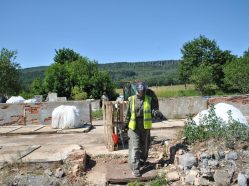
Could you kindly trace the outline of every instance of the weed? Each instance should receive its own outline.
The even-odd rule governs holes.
[[[102,119],[103,118],[103,114],[102,109],[97,110],[92,112],[92,117],[95,119]]]
[[[190,116],[185,124],[184,131],[184,135],[189,143],[197,142],[198,141],[202,141],[214,138],[215,139],[223,139],[229,148],[233,148],[233,143],[238,140],[241,141],[245,141],[249,139],[249,127],[233,119],[232,118],[232,114],[230,110],[228,113],[229,119],[227,124],[220,118],[216,116],[215,111],[215,109],[213,105],[211,105],[208,115],[202,117],[204,118],[200,119],[200,124],[197,126],[193,120],[191,116]]]
[[[165,179],[165,175],[160,175],[162,176],[158,176],[155,180],[152,180],[149,184],[149,186],[163,186],[167,184],[167,180]]]
[[[143,184],[141,182],[136,181],[128,183],[128,186],[142,186]]]

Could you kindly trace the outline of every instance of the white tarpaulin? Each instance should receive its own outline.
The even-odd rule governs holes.
[[[52,113],[52,125],[51,123],[52,128],[58,128],[62,129],[73,128],[78,128],[82,126],[79,115],[79,110],[74,106],[61,105],[61,106],[55,108]]]
[[[6,103],[22,103],[26,100],[22,97],[20,96],[12,96],[11,98],[6,101]]]
[[[38,101],[35,99],[27,99],[29,100],[25,100],[24,103],[36,103]]]
[[[228,123],[229,117],[228,113],[230,109],[231,111],[231,115],[233,119],[240,122],[241,123],[248,124],[247,120],[246,119],[242,113],[241,113],[239,109],[238,109],[232,105],[224,103],[219,103],[214,106],[215,110],[216,116],[220,118],[225,122]],[[200,122],[200,120],[202,120],[204,116],[207,116],[208,118],[209,113],[209,109],[205,110],[204,110],[198,113],[193,119],[198,126]]]

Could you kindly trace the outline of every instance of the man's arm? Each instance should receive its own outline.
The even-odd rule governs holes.
[[[128,128],[128,126],[131,116],[131,104],[130,97],[129,97],[127,102],[127,106],[125,118],[124,122],[125,126],[125,128],[129,129]]]

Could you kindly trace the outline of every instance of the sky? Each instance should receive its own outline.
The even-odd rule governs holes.
[[[96,61],[101,64],[105,63],[120,62],[132,62],[161,60],[182,59],[181,49],[184,43],[188,42],[203,35],[211,40],[215,40],[220,49],[225,50],[230,50],[233,55],[241,56],[249,47],[249,0],[0,0],[0,15],[1,19],[0,24],[0,49],[5,48],[12,51],[17,51],[17,57],[15,61],[23,68],[52,65],[55,51],[64,48],[69,48],[83,56]]]

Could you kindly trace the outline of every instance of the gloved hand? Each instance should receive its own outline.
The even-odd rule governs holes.
[[[154,110],[153,114],[154,118],[162,120],[167,120],[165,116],[158,110]]]

